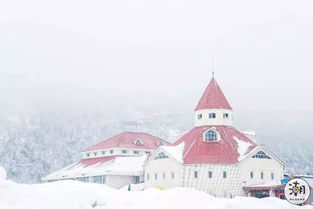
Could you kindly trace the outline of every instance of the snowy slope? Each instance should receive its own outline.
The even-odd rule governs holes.
[[[258,209],[286,209],[301,208],[292,205],[285,201],[274,198],[259,199],[251,198],[237,197],[233,199],[225,199],[212,197],[205,193],[191,189],[183,188],[179,188],[163,191],[155,189],[146,190],[142,192],[138,191],[134,191],[130,192],[122,190],[116,190],[103,185],[92,184],[72,181],[64,181],[51,183],[32,185],[19,184],[3,179],[0,182],[0,209],[89,209],[93,208],[100,209],[175,209],[188,209],[192,208],[203,209]],[[306,209],[313,209],[312,206],[300,207]]]

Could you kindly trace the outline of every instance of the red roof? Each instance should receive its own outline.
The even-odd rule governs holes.
[[[119,134],[101,142],[91,147],[84,151],[85,152],[91,151],[98,150],[113,148],[125,148],[146,149],[151,149],[156,150],[159,146],[159,142],[163,142],[165,145],[169,145],[170,143],[165,141],[162,139],[152,135],[146,133],[134,132],[123,132]],[[142,144],[140,145],[133,143],[138,139],[142,140]]]
[[[221,89],[216,81],[214,77],[210,80],[210,81],[207,87],[199,101],[197,106],[195,110],[206,109],[232,109],[226,98],[223,93]]]
[[[231,126],[202,126],[200,127],[195,127],[173,144],[177,145],[183,142],[185,143],[183,154],[183,160],[185,164],[233,164],[239,162],[240,153],[238,153],[238,144],[236,139],[252,144],[247,149],[246,153],[248,153],[257,146],[254,142]],[[221,139],[220,141],[211,142],[207,142],[203,141],[203,136],[204,132],[213,127],[220,135]]]
[[[79,161],[73,165],[69,168],[67,169],[69,169],[79,164],[83,165],[85,167],[91,166],[98,163],[102,163],[107,162],[116,158],[117,157],[121,157],[117,155],[113,156],[110,156],[94,158],[87,159],[83,159]],[[124,155],[123,157],[125,157]]]

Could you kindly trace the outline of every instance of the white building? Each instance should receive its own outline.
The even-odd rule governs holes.
[[[213,77],[202,96],[195,110],[195,127],[180,138],[171,146],[161,146],[147,161],[145,167],[145,182],[146,188],[159,186],[165,189],[176,187],[191,187],[221,197],[243,196],[245,195],[260,196],[259,193],[264,194],[268,184],[273,185],[279,184],[279,180],[283,178],[285,165],[284,163],[265,147],[261,145],[256,145],[254,134],[237,131],[233,125],[233,111],[215,79]],[[267,195],[272,196],[276,195],[271,191],[267,190]]]
[[[52,173],[42,179],[44,181],[69,180],[79,180],[85,182],[91,182],[105,184],[115,188],[120,188],[130,183],[138,183],[143,182],[144,170],[144,164],[149,154],[150,156],[160,145],[169,145],[169,143],[159,138],[146,133],[130,132],[123,132],[96,145],[89,148],[81,153],[82,155],[82,159],[58,171]]]

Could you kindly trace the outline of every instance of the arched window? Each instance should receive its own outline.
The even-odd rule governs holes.
[[[137,145],[143,145],[143,141],[141,139],[137,139],[133,142]]]
[[[164,146],[165,145],[164,142],[160,141],[158,144],[158,146]]]
[[[205,135],[205,141],[217,141],[217,133],[215,131],[211,130],[210,130],[206,132]]]
[[[272,159],[262,151],[259,151],[259,152],[252,157],[252,158],[267,159]]]
[[[160,159],[164,159],[169,158],[164,152],[160,152],[154,159],[156,160]]]

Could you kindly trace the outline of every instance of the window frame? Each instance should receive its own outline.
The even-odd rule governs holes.
[[[213,178],[213,172],[212,171],[208,171],[208,178],[211,179]]]
[[[216,117],[216,113],[209,113],[208,116],[209,119],[215,119]]]
[[[220,140],[220,137],[219,132],[215,131],[217,130],[212,129],[208,129],[208,130],[204,132],[203,139],[204,142],[215,142]],[[210,140],[209,136],[210,137],[214,137],[212,139],[214,140]],[[208,135],[210,134],[211,136]]]
[[[225,171],[223,171],[223,179],[226,179],[227,177],[227,172]]]

